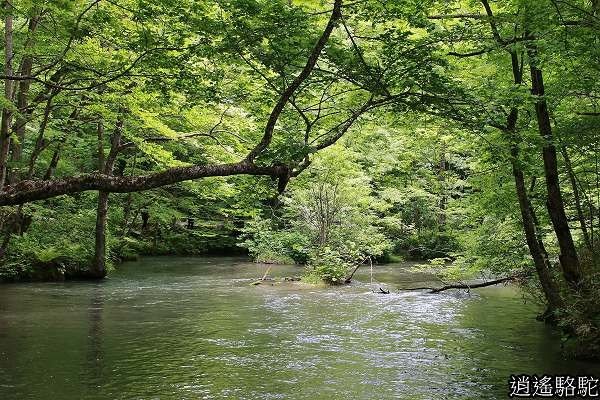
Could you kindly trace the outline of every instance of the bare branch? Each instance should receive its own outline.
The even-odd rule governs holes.
[[[420,287],[404,289],[405,290],[429,290],[429,293],[432,294],[437,293],[451,289],[467,289],[467,290],[495,285],[503,283],[507,283],[511,281],[516,280],[519,276],[510,276],[507,277],[475,284],[456,284],[446,285],[442,287],[437,288],[429,287]]]

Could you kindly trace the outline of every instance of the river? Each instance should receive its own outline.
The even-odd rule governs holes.
[[[467,293],[453,291],[433,295],[417,291],[404,291],[399,289],[431,283],[429,275],[410,272],[406,264],[375,266],[374,277],[392,290],[388,295],[372,293],[368,267],[358,273],[353,284],[342,287],[317,287],[296,283],[249,285],[267,268],[239,258],[184,258],[156,257],[123,264],[103,282],[27,283],[0,286],[0,399],[327,399],[494,399],[507,398],[509,374],[600,374],[600,365],[563,360],[559,353],[560,340],[549,328],[535,320],[536,305],[525,302],[517,290],[510,287],[490,287]],[[281,277],[300,274],[299,266],[274,266],[270,276]]]

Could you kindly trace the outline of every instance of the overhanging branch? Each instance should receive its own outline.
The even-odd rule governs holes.
[[[13,205],[91,190],[98,190],[106,192],[117,193],[137,192],[164,186],[184,181],[209,177],[241,175],[260,175],[278,177],[288,175],[289,168],[283,165],[265,166],[257,166],[245,161],[237,163],[214,165],[198,165],[172,168],[168,170],[141,176],[112,176],[95,173],[44,181],[40,180],[25,180],[10,186],[6,186],[0,194],[0,206]]]
[[[279,164],[268,166],[258,166],[254,164],[254,159],[268,147],[272,140],[273,133],[276,123],[284,108],[295,92],[310,75],[316,65],[317,61],[341,15],[342,0],[335,0],[333,9],[327,25],[311,53],[306,64],[300,73],[280,96],[270,115],[261,141],[248,154],[244,160],[236,163],[213,165],[197,165],[173,168],[163,171],[140,176],[111,176],[103,174],[93,173],[50,180],[25,180],[13,185],[4,187],[0,194],[0,206],[13,205],[91,190],[95,190],[112,193],[122,193],[143,191],[184,181],[209,177],[241,175],[260,175],[278,178],[282,181],[289,180],[290,172],[290,167]]]

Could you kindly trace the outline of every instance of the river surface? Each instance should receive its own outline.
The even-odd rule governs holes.
[[[392,294],[373,294],[368,267],[359,272],[353,285],[341,287],[315,287],[297,283],[249,284],[264,273],[267,266],[254,264],[238,258],[146,258],[141,261],[123,264],[102,283],[77,282],[0,285],[0,399],[109,399],[494,399],[507,398],[509,374],[600,374],[600,366],[563,360],[559,353],[560,339],[549,329],[535,320],[537,306],[525,302],[515,289],[508,287],[484,288],[469,294],[454,291],[434,295],[400,289],[431,284],[431,276],[411,272],[402,264],[374,267],[374,279],[385,283]],[[296,266],[275,266],[269,276],[282,277],[302,273]]]

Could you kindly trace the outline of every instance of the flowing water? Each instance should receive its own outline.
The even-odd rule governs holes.
[[[449,292],[433,295],[418,291],[404,291],[399,289],[430,284],[430,276],[410,272],[405,265],[376,266],[374,278],[386,284],[392,294],[373,294],[368,267],[358,273],[354,284],[342,287],[316,287],[295,283],[249,285],[267,269],[238,258],[148,258],[124,264],[104,282],[35,283],[0,286],[0,399],[441,399],[492,399],[508,397],[508,375],[517,373],[538,374],[600,374],[599,366],[563,360],[559,354],[559,337],[533,318],[538,310],[510,287],[485,288],[471,293]],[[299,266],[275,266],[269,276],[280,277],[300,274]]]

